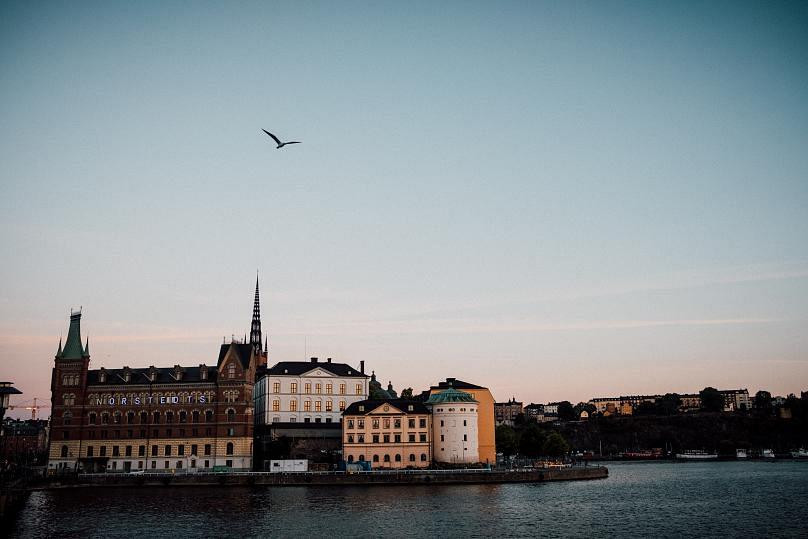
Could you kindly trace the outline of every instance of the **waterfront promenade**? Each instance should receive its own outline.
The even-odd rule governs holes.
[[[474,469],[456,470],[400,470],[297,472],[274,473],[268,472],[240,472],[156,473],[131,474],[115,473],[84,474],[52,478],[49,483],[34,488],[33,490],[58,488],[120,486],[234,486],[257,485],[295,486],[306,485],[395,485],[418,484],[422,485],[525,483],[600,479],[608,477],[608,469],[603,466],[575,466],[571,467],[514,469],[502,470]]]

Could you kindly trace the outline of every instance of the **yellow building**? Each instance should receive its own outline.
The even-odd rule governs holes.
[[[494,404],[494,399],[489,389],[453,378],[448,378],[443,382],[439,382],[436,386],[432,386],[429,391],[429,395],[439,393],[449,388],[453,388],[470,394],[478,403],[478,449],[480,462],[494,464],[496,463],[495,429]]]
[[[352,403],[343,414],[343,457],[348,464],[363,461],[372,463],[372,468],[428,468],[432,461],[432,414],[423,402],[399,399],[386,399],[382,400],[365,400]]]

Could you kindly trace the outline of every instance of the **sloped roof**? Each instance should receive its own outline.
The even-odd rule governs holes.
[[[125,369],[105,369],[106,377],[105,382],[100,382],[99,377],[100,370],[89,370],[87,377],[88,386],[145,385],[150,384],[177,384],[200,383],[215,383],[218,372],[215,367],[208,367],[206,380],[201,380],[201,368],[197,367],[183,367],[181,379],[177,380],[174,376],[174,367],[155,368],[157,376],[153,383],[149,378],[150,368],[129,368],[130,382],[124,382]]]
[[[431,386],[431,389],[445,389],[450,388],[461,389],[487,389],[487,388],[466,382],[453,378],[447,378],[446,381],[439,382],[436,386]]]
[[[221,365],[227,353],[231,347],[235,349],[236,354],[240,362],[243,369],[248,369],[250,364],[251,355],[254,347],[250,344],[234,343],[221,345],[217,363],[217,367]]]
[[[457,390],[453,388],[450,388],[443,391],[431,395],[426,402],[428,404],[434,404],[450,402],[463,402],[476,403],[476,401],[471,394]]]
[[[338,376],[365,377],[369,377],[358,370],[347,364],[342,363],[291,361],[277,363],[267,370],[268,374],[273,375],[286,375],[299,376],[317,368],[324,370]]]
[[[405,413],[422,414],[428,414],[432,412],[421,402],[413,400],[403,399],[368,399],[352,403],[343,413],[343,415],[365,415],[369,414],[384,404],[388,404],[400,410]],[[364,406],[364,410],[360,411],[359,406]],[[409,406],[413,406],[413,411],[408,410]]]

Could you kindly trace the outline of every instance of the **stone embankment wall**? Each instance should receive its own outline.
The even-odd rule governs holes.
[[[233,485],[274,485],[283,486],[306,485],[350,485],[452,484],[514,483],[599,479],[608,477],[608,468],[599,466],[508,471],[442,471],[438,472],[418,471],[346,473],[342,472],[310,473],[303,472],[291,473],[256,473],[176,474],[93,474],[81,476],[72,480],[55,480],[44,488],[54,488],[78,486],[132,486]]]

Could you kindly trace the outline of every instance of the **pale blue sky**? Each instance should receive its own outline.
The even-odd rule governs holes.
[[[4,2],[0,7],[0,241],[4,262],[0,267],[0,378],[14,380],[27,396],[47,397],[51,362],[71,306],[84,305],[83,333],[90,333],[93,365],[106,367],[212,363],[223,335],[248,331],[255,269],[261,270],[263,320],[274,361],[313,355],[366,364],[395,385],[420,388],[450,375],[490,386],[496,397],[540,402],[636,392],[693,391],[709,385],[786,393],[808,388],[808,4],[796,2],[618,2],[396,3]],[[276,151],[261,127],[304,144]]]

